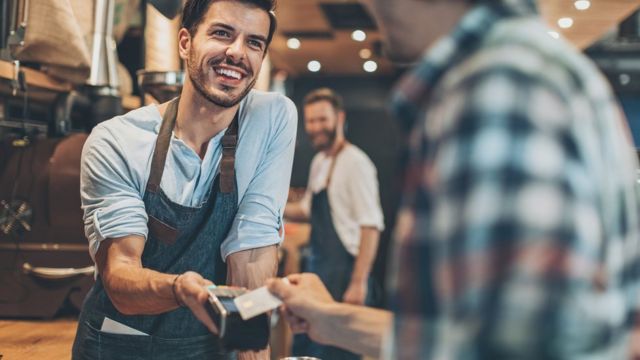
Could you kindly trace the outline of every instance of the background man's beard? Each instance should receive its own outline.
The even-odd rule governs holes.
[[[322,133],[326,136],[327,140],[325,143],[319,144],[315,144],[314,142],[314,147],[315,147],[317,151],[324,151],[329,149],[334,145],[336,137],[337,137],[337,128],[335,128],[331,130],[323,130]]]
[[[257,77],[254,78],[247,86],[236,98],[223,98],[225,97],[215,95],[207,90],[204,85],[206,81],[203,71],[197,66],[192,53],[188,59],[187,64],[190,79],[196,91],[204,98],[216,105],[226,108],[232,107],[239,103],[251,90],[257,81]],[[214,66],[224,61],[224,57],[223,60],[213,61],[209,62],[208,66]],[[230,87],[224,87],[221,91],[228,93],[234,89]],[[244,66],[241,67],[246,70]]]

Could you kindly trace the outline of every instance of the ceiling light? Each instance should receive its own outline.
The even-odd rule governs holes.
[[[372,55],[372,53],[370,49],[364,48],[359,51],[359,56],[363,59],[369,59]]]
[[[351,35],[352,39],[359,42],[366,40],[366,36],[367,37],[365,32],[361,30],[355,30]]]
[[[307,65],[308,70],[312,72],[316,72],[320,71],[321,67],[321,63],[320,62],[316,60],[311,60]]]
[[[570,28],[573,24],[574,22],[572,18],[568,17],[563,17],[565,18],[560,18],[558,21],[558,26],[564,29]]]
[[[291,49],[298,49],[301,47],[301,43],[299,39],[295,38],[289,38],[287,41],[287,46]]]
[[[551,37],[555,39],[559,39],[560,38],[560,34],[558,32],[554,31],[550,31],[552,30],[548,31],[548,33]]]
[[[376,71],[378,67],[377,63],[374,61],[372,60],[368,60],[370,61],[366,61],[363,65],[364,70],[371,73]]]
[[[590,8],[591,4],[592,3],[588,0],[578,0],[574,2],[574,5],[577,10],[586,10]]]
[[[619,81],[621,85],[626,86],[630,84],[631,83],[631,79],[630,75],[626,74],[627,73],[623,73],[619,75]]]

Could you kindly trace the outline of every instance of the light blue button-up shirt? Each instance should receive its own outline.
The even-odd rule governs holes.
[[[239,137],[235,162],[239,207],[231,229],[221,247],[223,259],[235,252],[277,244],[282,240],[280,229],[290,181],[297,126],[297,111],[292,101],[282,95],[252,90],[239,106]],[[104,122],[95,127],[83,148],[81,174],[81,195],[86,235],[89,241],[91,257],[95,257],[101,240],[131,235],[148,236],[147,217],[143,198],[150,171],[151,161],[162,118],[156,105],[149,105]],[[172,202],[194,208],[205,201],[219,167],[222,151],[221,141],[224,131],[210,139],[205,157],[201,159],[192,149],[174,135],[171,140],[160,187]]]

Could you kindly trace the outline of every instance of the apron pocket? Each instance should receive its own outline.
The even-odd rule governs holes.
[[[162,243],[168,245],[173,245],[177,239],[178,233],[177,229],[174,228],[151,215],[149,215],[148,227],[150,235]]]
[[[152,348],[151,339],[149,336],[116,334],[100,332],[100,359],[114,359],[121,360],[148,359]]]
[[[144,359],[149,357],[152,343],[152,339],[150,336],[117,334],[105,332],[97,329],[85,322],[87,333],[86,344],[90,349],[90,353],[97,353],[99,357],[94,357],[94,359],[107,360],[113,359],[124,360]]]
[[[80,320],[72,352],[72,360],[86,360],[99,359],[100,345],[98,331],[89,325],[88,322]]]

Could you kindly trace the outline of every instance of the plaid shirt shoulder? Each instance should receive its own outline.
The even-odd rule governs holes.
[[[481,7],[465,17],[455,35],[444,40],[428,54],[421,68],[405,79],[395,98],[399,108],[414,109],[416,121],[412,127],[410,164],[404,201],[396,229],[395,272],[391,277],[393,305],[396,312],[395,359],[552,358],[625,358],[629,319],[636,305],[640,238],[638,200],[635,182],[636,163],[623,118],[607,85],[591,63],[562,43],[549,38],[543,25],[532,17],[510,16]],[[489,20],[495,24],[483,31],[480,25]]]

